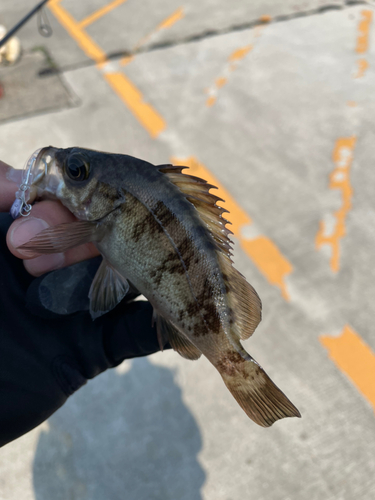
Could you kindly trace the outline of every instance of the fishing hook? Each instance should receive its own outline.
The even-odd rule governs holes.
[[[43,6],[38,12],[37,18],[38,30],[38,31],[42,36],[46,37],[50,37],[53,33],[52,27],[49,20],[46,9]]]
[[[11,29],[8,32],[5,36],[5,37],[0,40],[0,48],[7,43],[24,24],[37,12],[49,1],[47,0],[43,0],[38,4],[23,18]],[[52,34],[52,30],[51,27],[47,21],[48,25],[49,25],[49,29]],[[43,30],[44,29],[44,25],[41,25]]]

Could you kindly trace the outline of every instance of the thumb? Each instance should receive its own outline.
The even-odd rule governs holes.
[[[27,242],[46,228],[55,226],[64,223],[72,222],[76,220],[72,213],[58,201],[46,200],[34,204],[30,217],[16,219],[11,225],[7,235],[7,244],[9,249],[15,256],[24,260],[25,266],[27,271],[34,276],[39,276],[47,272],[77,263],[82,261],[99,255],[99,253],[92,243],[88,243],[71,249],[63,253],[57,253],[34,256],[29,254],[25,255],[17,248],[22,244]]]

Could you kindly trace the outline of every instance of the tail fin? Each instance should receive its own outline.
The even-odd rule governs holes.
[[[261,426],[268,427],[278,420],[287,417],[301,417],[298,410],[285,395],[272,381],[266,373],[255,361],[245,360],[242,357],[240,362],[234,364],[227,361],[226,363],[221,362],[217,367],[227,387],[238,403],[249,417],[256,423]]]

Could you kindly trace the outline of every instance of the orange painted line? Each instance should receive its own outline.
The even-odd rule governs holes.
[[[372,15],[373,15],[371,10],[364,10],[361,12],[362,18],[358,26],[358,34],[357,41],[356,52],[360,54],[364,54],[368,49],[368,45],[370,25],[372,20]]]
[[[157,28],[152,31],[148,34],[139,40],[133,48],[132,52],[136,51],[141,47],[156,33],[161,30],[169,28],[176,23],[176,22],[184,17],[184,12],[182,6],[169,16],[157,26]],[[124,66],[133,60],[134,56],[127,56],[120,60],[120,65]]]
[[[348,326],[345,326],[339,337],[321,336],[320,341],[324,347],[328,350],[330,357],[340,370],[345,373],[358,390],[368,401],[372,406],[375,412],[375,354],[356,332]]]
[[[267,23],[271,22],[272,18],[270,15],[263,15],[258,19],[263,23]]]
[[[227,78],[223,77],[220,77],[215,81],[217,88],[220,88],[224,86],[227,82]]]
[[[184,17],[184,12],[182,7],[178,9],[161,23],[159,25],[157,29],[158,30],[166,29],[171,27],[173,25],[178,21]]]
[[[333,153],[333,160],[336,166],[330,176],[330,189],[337,189],[341,192],[342,200],[342,205],[340,209],[334,213],[335,225],[332,234],[325,234],[325,225],[322,220],[316,238],[316,247],[317,249],[326,244],[331,246],[332,252],[330,263],[331,270],[336,273],[339,269],[340,261],[340,241],[346,234],[345,224],[347,215],[352,206],[352,188],[350,182],[349,172],[351,166],[356,139],[355,137],[348,138],[339,138],[336,143]]]
[[[347,105],[350,107],[356,107],[357,105],[358,104],[354,101],[347,101]]]
[[[249,45],[242,48],[236,50],[230,55],[228,60],[231,62],[237,61],[243,59],[252,49],[253,48],[252,45]]]
[[[155,138],[160,132],[166,128],[166,124],[162,117],[148,104],[144,102],[142,94],[124,74],[116,72],[105,73],[104,77],[113,89],[152,137]],[[48,5],[56,17],[65,28],[71,36],[75,39],[87,56],[96,61],[97,65],[99,69],[103,68],[103,64],[106,60],[106,55],[84,31],[74,19],[64,8],[59,5],[61,0],[51,0]]]
[[[241,239],[241,245],[249,256],[257,266],[260,271],[265,275],[270,283],[280,288],[282,295],[285,300],[289,300],[289,295],[286,288],[285,279],[286,276],[292,273],[293,269],[291,264],[281,253],[275,244],[268,238],[263,235],[252,240]]]
[[[188,173],[204,179],[218,188],[214,194],[224,199],[226,204],[217,202],[228,210],[230,214],[224,214],[224,217],[229,220],[232,224],[230,228],[239,241],[242,248],[254,263],[259,270],[271,284],[280,288],[282,295],[285,300],[289,300],[289,296],[286,289],[285,277],[293,271],[293,267],[277,247],[270,239],[263,235],[252,239],[245,238],[242,234],[242,229],[252,224],[252,220],[225,188],[221,185],[217,179],[204,165],[200,163],[193,156],[185,159],[171,158],[172,163],[176,165],[184,165],[189,167]]]
[[[79,24],[60,4],[61,0],[51,0],[47,4],[48,6],[55,16],[81,48],[87,56],[97,62],[102,62],[106,60],[106,54],[89,36],[80,29]]]
[[[231,64],[225,68],[224,71],[225,76],[222,76],[216,79],[214,84],[212,88],[208,89],[209,96],[206,101],[206,106],[210,107],[216,102],[217,98],[217,91],[221,88],[227,83],[230,73],[234,71],[236,68],[239,60],[243,59],[249,51],[251,51],[253,47],[252,45],[248,45],[239,49],[237,49],[229,56],[228,60]]]
[[[206,102],[206,105],[209,107],[213,106],[213,105],[216,101],[216,96],[212,96],[208,97],[208,98]]]
[[[144,102],[143,97],[139,90],[134,85],[123,73],[117,72],[112,73],[105,73],[104,76],[113,89],[119,96],[153,138],[157,137],[160,133],[160,132],[166,128],[166,124],[162,117],[152,108],[152,106]]]
[[[117,7],[125,2],[127,0],[114,0],[107,5],[99,9],[78,23],[78,25],[81,29],[85,28],[99,19]]]
[[[358,59],[357,63],[358,65],[358,72],[355,77],[355,78],[359,78],[363,77],[366,70],[368,69],[369,65],[369,64],[366,59]]]
[[[131,62],[133,61],[135,56],[126,56],[120,60],[120,64],[121,66],[125,66]]]

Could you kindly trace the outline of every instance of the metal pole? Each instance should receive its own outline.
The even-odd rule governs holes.
[[[21,28],[30,18],[48,2],[48,0],[43,0],[35,7],[8,32],[4,38],[0,40],[0,48]]]

